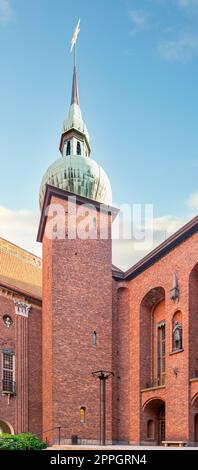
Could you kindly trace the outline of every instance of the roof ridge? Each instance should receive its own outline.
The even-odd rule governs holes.
[[[16,257],[24,260],[24,261],[28,259],[32,261],[34,265],[38,266],[42,265],[42,258],[36,255],[14,243],[2,237],[0,237],[0,251],[4,252]]]

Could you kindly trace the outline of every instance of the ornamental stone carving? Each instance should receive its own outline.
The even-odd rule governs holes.
[[[31,308],[31,305],[21,301],[14,299],[15,311],[16,315],[19,315],[28,318],[29,312]]]

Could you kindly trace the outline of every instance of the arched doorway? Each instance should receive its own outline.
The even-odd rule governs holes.
[[[143,409],[143,416],[142,437],[141,441],[149,443],[153,445],[162,445],[162,442],[166,440],[165,430],[166,426],[165,419],[165,403],[162,399],[158,398],[153,398],[146,403]]]
[[[198,413],[197,413],[194,418],[194,440],[196,445],[198,445]]]
[[[2,420],[0,420],[0,434],[6,433],[7,434],[14,434],[14,430],[12,426],[7,422]]]

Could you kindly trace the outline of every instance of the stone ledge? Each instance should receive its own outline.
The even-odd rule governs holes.
[[[161,386],[156,386],[147,388],[141,389],[141,393],[154,390],[157,389],[164,389],[167,387],[164,385],[159,385]]]

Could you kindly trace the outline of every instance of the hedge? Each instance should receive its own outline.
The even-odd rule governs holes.
[[[1,434],[0,437],[0,450],[41,450],[46,448],[47,444],[38,438],[38,437],[31,433],[22,433],[17,435],[7,434]]]

